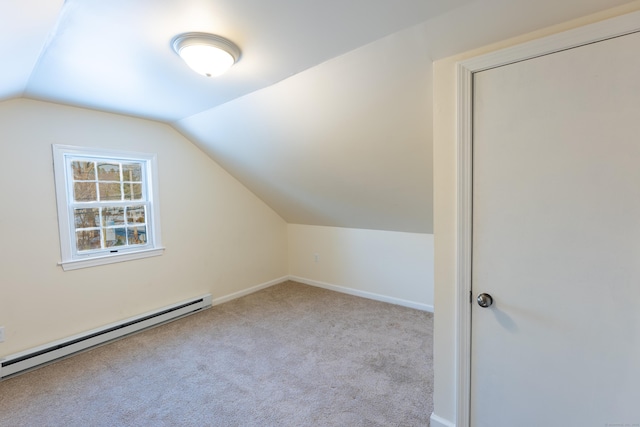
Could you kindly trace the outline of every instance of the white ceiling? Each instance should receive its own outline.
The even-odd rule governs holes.
[[[68,0],[64,2],[47,0],[2,2],[2,21],[0,47],[2,53],[25,52],[5,63],[10,66],[0,72],[29,76],[29,82],[17,81],[10,86],[0,83],[0,94],[21,92],[28,97],[89,107],[170,122],[186,117],[270,85],[343,53],[434,16],[465,0],[349,0],[300,1],[291,0]],[[171,49],[170,42],[175,35],[191,31],[211,32],[228,38],[242,48],[242,59],[229,74],[214,80],[194,75]]]
[[[277,211],[287,222],[348,227],[423,232],[432,232],[431,123],[431,60],[629,2],[624,0],[250,0],[9,0],[0,3],[0,101],[20,96],[169,122]],[[170,40],[177,34],[191,31],[211,32],[228,38],[242,48],[242,58],[228,74],[214,80],[198,75],[188,69],[171,49]]]

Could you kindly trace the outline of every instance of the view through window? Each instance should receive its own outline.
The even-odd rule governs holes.
[[[153,174],[155,166],[155,155],[118,152],[56,145],[54,149],[54,164],[56,171],[56,181],[63,263],[90,258],[108,257],[118,254],[128,254],[156,248],[159,240],[159,232],[154,221],[154,197],[152,190],[154,184]]]

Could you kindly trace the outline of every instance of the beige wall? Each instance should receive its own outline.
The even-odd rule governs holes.
[[[306,283],[314,284],[349,293],[426,310],[433,311],[433,235],[427,234],[289,224],[288,228],[289,250],[289,272],[295,278],[306,279]]]
[[[0,226],[2,241],[0,248],[0,326],[5,326],[6,340],[0,344],[0,357],[110,323],[192,297],[207,293],[219,298],[287,275],[287,224],[260,200],[170,126],[145,120],[23,99],[0,102]],[[52,163],[51,147],[53,143],[158,153],[162,239],[166,250],[163,256],[65,272],[59,267],[60,255]]]
[[[434,214],[435,244],[435,286],[434,303],[436,307],[434,347],[435,378],[434,413],[442,419],[455,424],[456,382],[454,366],[455,358],[455,299],[456,261],[455,256],[456,240],[456,190],[457,186],[456,173],[456,64],[460,61],[545,36],[581,26],[640,9],[640,2],[636,1],[627,5],[596,14],[478,49],[435,62],[434,67]]]

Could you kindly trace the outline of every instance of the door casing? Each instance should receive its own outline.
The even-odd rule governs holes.
[[[472,160],[473,138],[472,130],[473,118],[473,73],[525,60],[640,31],[640,11],[585,26],[463,61],[457,64],[457,202],[456,225],[457,229],[456,252],[456,351],[455,367],[456,371],[456,427],[466,427],[470,426],[471,362],[471,300],[472,214]]]

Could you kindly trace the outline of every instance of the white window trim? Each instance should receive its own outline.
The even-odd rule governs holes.
[[[162,255],[164,251],[161,241],[158,188],[157,165],[157,156],[153,154],[104,149],[53,144],[52,146],[60,241],[62,261],[58,263],[65,271],[139,259]],[[149,167],[145,168],[145,180],[147,188],[147,197],[152,207],[148,219],[147,232],[151,237],[149,245],[139,249],[130,248],[123,252],[108,254],[97,254],[78,255],[73,252],[72,234],[74,229],[71,222],[73,219],[69,212],[70,195],[68,190],[66,156],[90,156],[128,160],[146,161]]]

